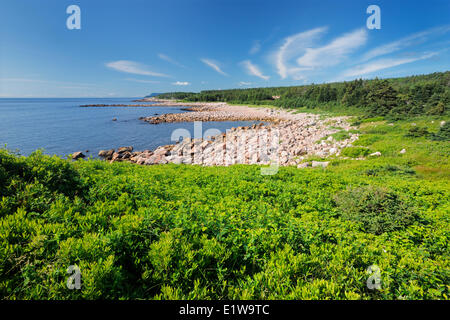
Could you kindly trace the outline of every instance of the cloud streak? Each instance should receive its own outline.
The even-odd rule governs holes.
[[[125,60],[118,60],[120,61],[115,61],[107,63],[106,64],[107,67],[116,71],[133,74],[149,76],[164,77],[169,77],[168,75],[160,73],[154,72],[148,69],[148,67],[142,64],[133,61]]]
[[[320,27],[293,35],[285,38],[283,41],[283,43],[275,53],[275,64],[278,73],[282,79],[284,79],[291,75],[294,75],[299,72],[305,70],[305,68],[294,67],[289,65],[288,61],[294,57],[298,57],[306,48],[311,46],[316,39],[328,29],[325,27]]]
[[[186,68],[185,66],[178,62],[174,60],[170,57],[162,53],[159,53],[158,56],[160,59],[170,63],[174,65],[182,68]]]
[[[189,82],[185,82],[175,81],[177,82],[173,82],[172,85],[181,86],[187,86],[191,84]]]
[[[356,77],[372,73],[381,70],[413,62],[430,58],[437,55],[437,52],[431,52],[433,53],[428,53],[418,57],[412,58],[385,59],[381,59],[362,65],[352,68],[344,72],[341,76],[343,78]]]
[[[369,51],[362,56],[362,61],[367,61],[380,56],[389,54],[394,52],[399,51],[410,46],[418,45],[427,41],[429,37],[442,35],[450,31],[450,26],[444,26],[427,30],[413,34],[409,36],[396,41],[391,42],[387,44],[379,46]]]
[[[244,67],[246,70],[248,74],[258,77],[264,80],[268,80],[271,78],[268,76],[263,74],[259,68],[256,65],[252,64],[250,60],[246,60],[241,63]]]
[[[314,48],[307,48],[305,54],[296,60],[299,66],[312,68],[319,68],[337,65],[345,59],[352,52],[363,45],[367,42],[367,31],[364,29],[361,29],[348,33],[335,39],[325,46]]]
[[[222,71],[217,62],[214,61],[209,59],[201,58],[203,59],[200,59],[203,63],[211,68],[217,72],[225,76],[228,76],[228,74],[223,71]]]

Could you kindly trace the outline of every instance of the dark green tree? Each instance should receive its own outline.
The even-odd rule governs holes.
[[[371,85],[371,87],[367,95],[367,100],[370,116],[383,116],[387,115],[399,105],[399,100],[397,96],[397,91],[391,86],[387,80],[375,80]]]

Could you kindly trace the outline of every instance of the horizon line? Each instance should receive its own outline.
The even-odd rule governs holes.
[[[298,87],[314,85],[319,85],[339,83],[350,82],[357,80],[361,80],[368,81],[379,79],[397,79],[418,76],[430,75],[436,73],[443,73],[450,72],[450,70],[445,70],[443,71],[436,71],[428,73],[420,73],[408,75],[407,76],[389,77],[377,76],[369,78],[362,78],[364,77],[355,78],[351,80],[333,81],[318,83],[313,82],[306,84],[291,85],[279,86],[270,86],[240,87],[236,87],[224,89],[205,89],[198,91],[167,91],[160,94],[169,93],[179,92],[194,93],[199,93],[203,91],[215,91],[238,90],[256,89],[263,88],[273,88],[294,87]],[[53,96],[55,97],[36,96],[32,97],[28,96],[20,97],[21,96],[10,97],[0,96],[0,99],[104,99],[108,98],[110,99],[133,98],[145,98],[148,94],[148,93],[142,96],[103,96],[94,97],[90,96],[86,97],[81,96],[77,97],[69,97],[59,96],[61,97]]]

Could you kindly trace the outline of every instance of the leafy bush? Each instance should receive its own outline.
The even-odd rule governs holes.
[[[337,205],[342,212],[342,218],[353,221],[361,224],[361,229],[367,232],[379,235],[383,233],[401,229],[413,223],[417,218],[416,209],[396,193],[383,188],[369,187],[352,188],[337,194],[334,199]]]
[[[0,216],[4,213],[22,206],[32,211],[40,213],[44,212],[59,195],[70,197],[80,196],[84,195],[85,187],[78,173],[68,160],[64,160],[55,156],[51,157],[43,155],[41,151],[35,152],[28,157],[18,157],[11,154],[5,150],[0,150],[0,196],[7,197],[8,201],[3,200],[0,204]]]
[[[353,158],[357,158],[366,156],[370,154],[370,149],[369,149],[362,147],[346,147],[348,148],[344,148],[341,152],[341,155],[347,157]]]
[[[368,169],[363,172],[365,175],[372,176],[376,176],[380,174],[401,175],[416,175],[416,174],[415,170],[409,167],[405,166],[400,166],[387,164],[385,165],[379,166],[375,166],[370,169]]]
[[[429,134],[428,130],[424,127],[414,126],[413,127],[409,129],[407,134],[404,136],[408,137],[412,137],[414,138],[428,136]]]
[[[369,146],[382,139],[382,137],[375,135],[363,135],[359,137],[358,140],[354,141],[353,144],[355,146]]]
[[[439,131],[431,136],[431,139],[437,141],[450,141],[450,122],[447,121],[444,125],[440,127]]]

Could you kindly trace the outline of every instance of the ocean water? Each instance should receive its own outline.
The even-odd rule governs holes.
[[[83,108],[79,105],[90,104],[134,104],[133,98],[116,98],[112,99],[96,98],[75,98],[69,99],[63,98],[41,99],[31,98],[0,98],[0,146],[27,156],[36,149],[43,149],[45,154],[56,155],[64,157],[76,151],[82,151],[88,156],[97,157],[98,151],[102,149],[116,149],[123,146],[133,146],[135,150],[155,149],[159,146],[172,143],[171,136],[175,129],[187,129],[194,137],[194,123],[174,123],[150,124],[138,118],[157,114],[185,112],[181,107],[109,107]],[[227,122],[202,122],[202,135],[207,130],[213,128],[223,132],[233,127],[251,125],[253,121],[231,121]],[[117,117],[117,121],[111,120]]]

